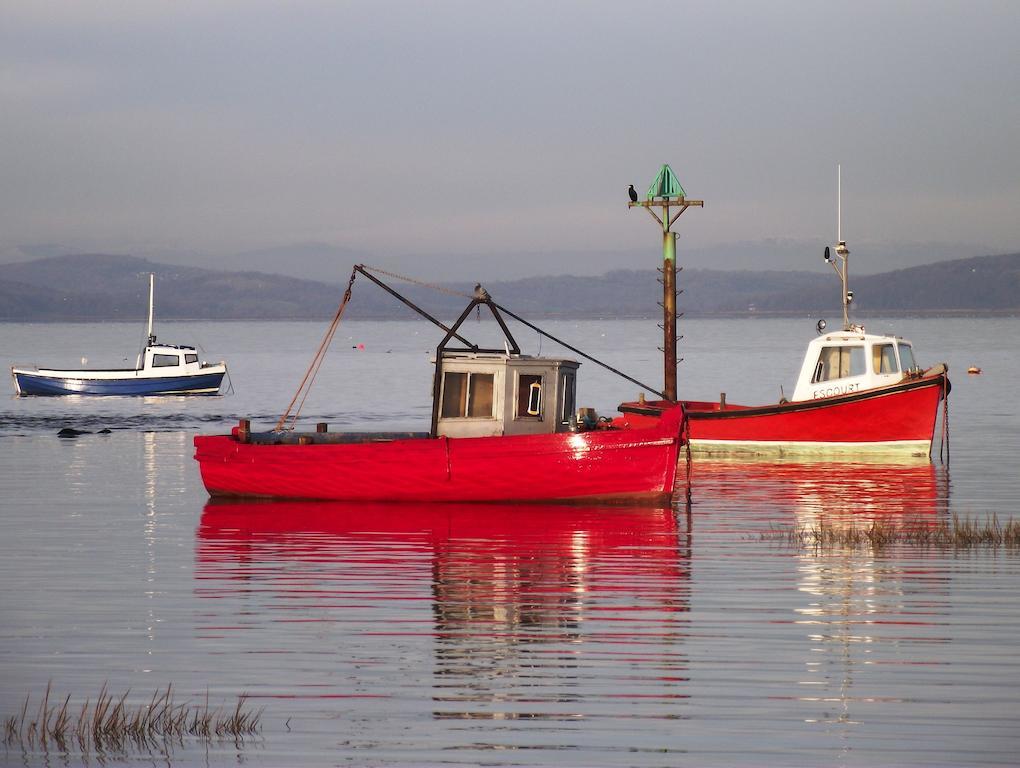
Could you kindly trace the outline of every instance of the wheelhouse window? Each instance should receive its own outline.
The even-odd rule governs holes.
[[[561,377],[562,404],[560,414],[560,423],[568,423],[575,410],[575,378],[573,374],[569,373],[564,373]]]
[[[886,344],[877,344],[872,347],[872,360],[873,370],[875,374],[893,374],[899,371],[896,358],[894,345],[890,343]]]
[[[866,372],[864,346],[837,346],[823,347],[819,356],[812,379],[812,383],[816,383],[843,378],[862,375]]]
[[[187,364],[194,363],[198,363],[198,358],[197,354],[189,353],[185,353],[185,363]]]
[[[516,419],[541,418],[543,403],[543,379],[542,375],[526,374],[519,374],[518,379],[516,409]]]
[[[919,367],[915,361],[912,351],[912,347],[908,344],[899,343],[898,346],[901,368],[902,371],[907,371],[919,368]]]
[[[180,365],[180,358],[178,355],[160,354],[153,354],[152,361],[152,367],[170,367]]]
[[[443,379],[443,388],[441,417],[446,418],[493,418],[493,408],[494,374],[455,372],[445,372]]]

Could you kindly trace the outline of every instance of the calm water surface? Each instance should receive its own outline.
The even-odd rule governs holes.
[[[262,734],[245,745],[187,742],[172,752],[176,764],[795,765],[1009,765],[1020,750],[1020,553],[1001,550],[944,551],[911,547],[821,551],[760,538],[775,527],[849,521],[1020,518],[1020,417],[1013,392],[1020,376],[1015,319],[904,319],[867,323],[911,338],[923,364],[947,360],[954,385],[950,411],[951,462],[840,464],[694,462],[689,503],[666,508],[209,503],[191,455],[194,433],[224,431],[241,415],[268,427],[286,406],[324,329],[318,323],[168,323],[157,329],[164,340],[202,343],[206,359],[228,359],[235,393],[221,398],[88,399],[4,398],[0,412],[0,718],[17,713],[26,694],[39,695],[48,684],[79,703],[103,684],[141,699],[172,682],[180,698],[231,705],[242,691],[265,710]],[[431,328],[420,324],[347,322],[302,414],[308,420],[364,428],[420,428],[429,418]],[[814,320],[691,320],[684,329],[681,388],[688,397],[758,404],[791,392]],[[133,362],[139,330],[135,325],[0,325],[4,363],[120,365]],[[548,330],[650,384],[660,381],[654,322],[550,322]],[[580,369],[579,402],[607,413],[636,389],[587,363]],[[0,762],[82,764],[82,758],[10,747]],[[524,330],[518,338],[527,353],[557,351]],[[90,432],[71,440],[56,437],[65,425]],[[108,760],[163,762],[137,753]],[[968,365],[981,365],[982,376],[965,376]]]

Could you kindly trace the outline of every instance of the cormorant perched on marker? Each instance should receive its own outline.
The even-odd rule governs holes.
[[[628,191],[631,202],[638,202],[638,195],[635,189],[633,184],[631,184]]]

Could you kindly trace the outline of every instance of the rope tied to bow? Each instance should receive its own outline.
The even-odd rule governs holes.
[[[942,425],[940,447],[940,461],[943,461],[943,452],[945,464],[948,464],[950,455],[949,444],[948,405],[948,374],[946,369],[942,374]]]
[[[352,270],[350,278],[338,308],[294,396],[273,429],[278,432],[287,429],[293,430],[305,402],[341,320],[345,310],[351,298],[352,289],[356,276],[356,270]],[[296,402],[298,407],[291,415]],[[289,427],[286,423],[290,419]]]

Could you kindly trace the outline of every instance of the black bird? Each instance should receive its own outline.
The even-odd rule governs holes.
[[[638,195],[635,189],[633,184],[631,184],[628,191],[631,202],[638,202]]]

